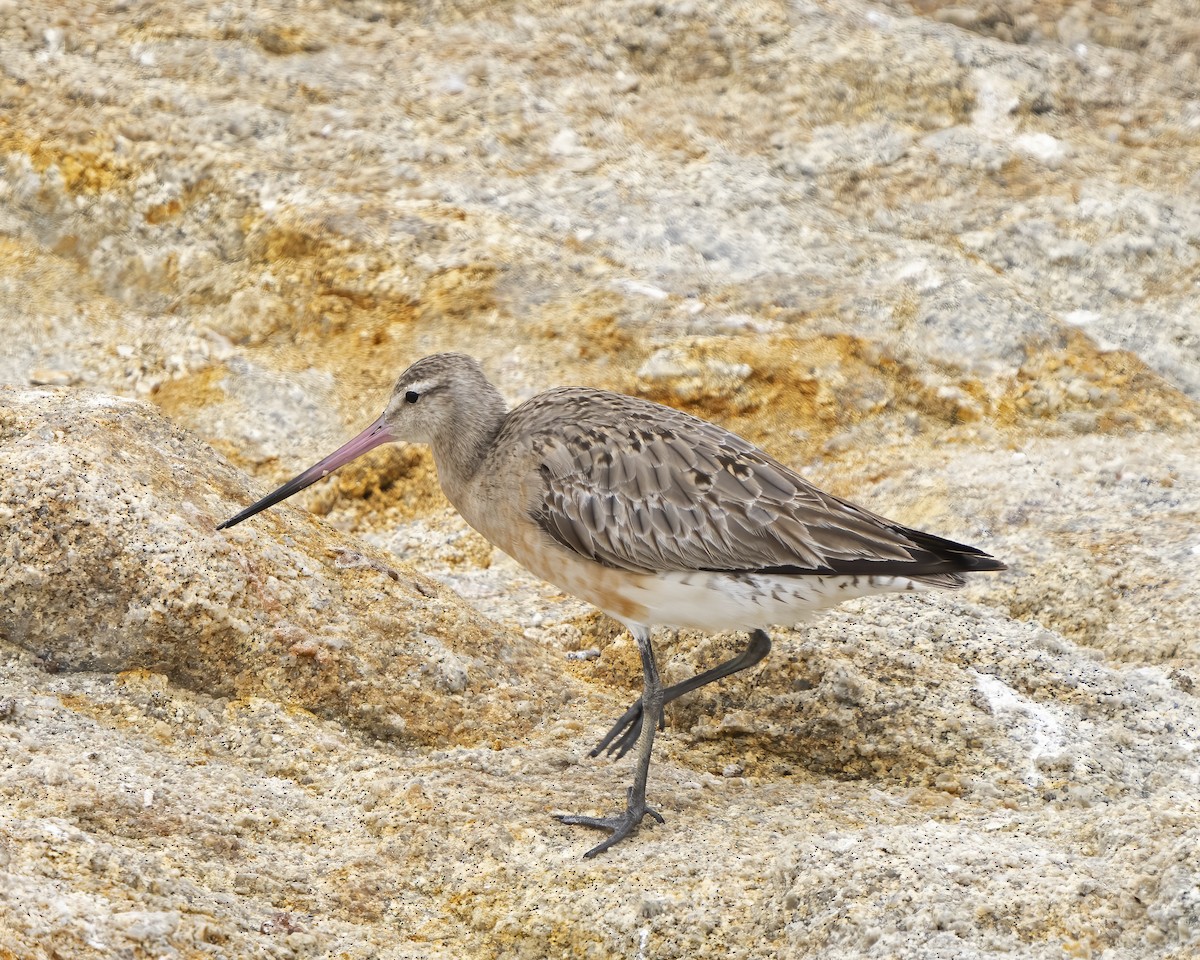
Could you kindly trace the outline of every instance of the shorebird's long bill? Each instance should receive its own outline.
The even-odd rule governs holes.
[[[375,448],[394,439],[386,424],[382,415],[368,428],[330,455],[306,470],[265,497],[218,526],[218,530],[229,528],[287,498],[327,476],[340,467]]]

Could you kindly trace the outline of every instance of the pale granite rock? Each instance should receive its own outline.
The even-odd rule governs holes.
[[[0,491],[0,521],[4,528],[0,588],[5,600],[0,636],[55,671],[117,672],[140,668],[165,675],[174,683],[215,696],[272,697],[398,741],[435,745],[476,740],[477,718],[492,712],[516,722],[547,695],[552,677],[559,694],[565,689],[539,648],[518,638],[515,642],[407,564],[331,540],[305,515],[282,509],[254,529],[217,533],[216,523],[253,495],[208,447],[174,427],[147,403],[91,393],[0,389],[5,475]]]
[[[15,957],[397,957],[1093,958],[1190,960],[1200,952],[1198,825],[1200,399],[1200,119],[1195,5],[996,2],[703,3],[634,1],[422,4],[16,3],[0,0],[0,791],[0,947]],[[953,595],[862,601],[775,636],[762,666],[671,706],[649,787],[665,818],[596,862],[578,859],[594,838],[556,823],[550,813],[611,810],[628,769],[586,753],[637,690],[637,654],[615,625],[527,575],[466,527],[440,496],[431,459],[418,449],[384,450],[248,524],[217,534],[214,524],[326,452],[376,415],[393,377],[417,356],[445,348],[478,354],[513,401],[558,383],[592,383],[683,406],[757,440],[825,487],[909,523],[981,545],[1011,565]],[[733,652],[740,636],[659,635],[664,674],[678,680]]]

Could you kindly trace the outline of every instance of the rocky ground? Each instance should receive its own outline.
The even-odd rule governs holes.
[[[1200,949],[1200,426],[1200,13],[1194,3],[687,2],[507,3],[0,3],[0,880],[0,957],[691,958],[1192,958]],[[909,524],[984,547],[1011,567],[955,593],[857,601],[786,631],[761,666],[672,705],[656,750],[650,796],[666,818],[597,860],[580,859],[596,836],[557,823],[553,812],[610,812],[620,801],[631,765],[587,753],[641,686],[635,647],[613,622],[529,576],[457,519],[422,449],[383,449],[294,500],[228,532],[214,526],[369,423],[408,362],[442,348],[476,354],[513,402],[560,382],[606,386],[686,408],[753,438],[820,485]],[[668,682],[732,656],[744,636],[663,633],[657,642]]]

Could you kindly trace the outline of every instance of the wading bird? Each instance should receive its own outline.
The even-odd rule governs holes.
[[[639,750],[624,812],[610,817],[560,816],[561,822],[606,830],[610,834],[584,856],[592,857],[630,835],[646,815],[663,820],[645,801],[654,737],[667,701],[757,663],[771,650],[766,626],[797,623],[812,612],[854,597],[877,593],[963,586],[965,572],[1004,570],[1005,565],[977,549],[903,526],[820,490],[754,445],[721,427],[667,406],[602,390],[573,387],[548,390],[510,411],[475,359],[451,352],[419,359],[399,377],[384,413],[356,438],[219,527],[228,528],[305,488],[378,445],[397,440],[430,445],[443,492],[471,526],[533,574],[593,604],[625,625],[638,644],[644,679],[643,693],[592,752],[624,753],[635,741]],[[651,643],[652,626],[710,631],[749,630],[750,642],[739,655],[696,677],[663,689]]]

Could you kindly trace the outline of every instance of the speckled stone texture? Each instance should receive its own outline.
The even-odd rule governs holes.
[[[0,957],[567,958],[1192,958],[1200,954],[1200,427],[1200,105],[1200,35],[1193,3],[876,2],[313,3],[0,3],[0,754]],[[597,836],[557,824],[552,813],[611,813],[628,781],[628,766],[587,752],[641,687],[636,647],[612,621],[535,580],[467,528],[440,495],[432,462],[421,448],[385,448],[251,522],[218,534],[216,524],[333,448],[376,416],[396,375],[416,357],[445,348],[476,354],[511,401],[564,382],[609,387],[685,408],[752,438],[829,490],[912,525],[984,547],[1011,566],[956,593],[857,601],[787,630],[761,666],[671,705],[651,770],[650,800],[667,818],[593,862],[579,859]],[[732,655],[743,636],[660,633],[663,677],[673,683]]]

